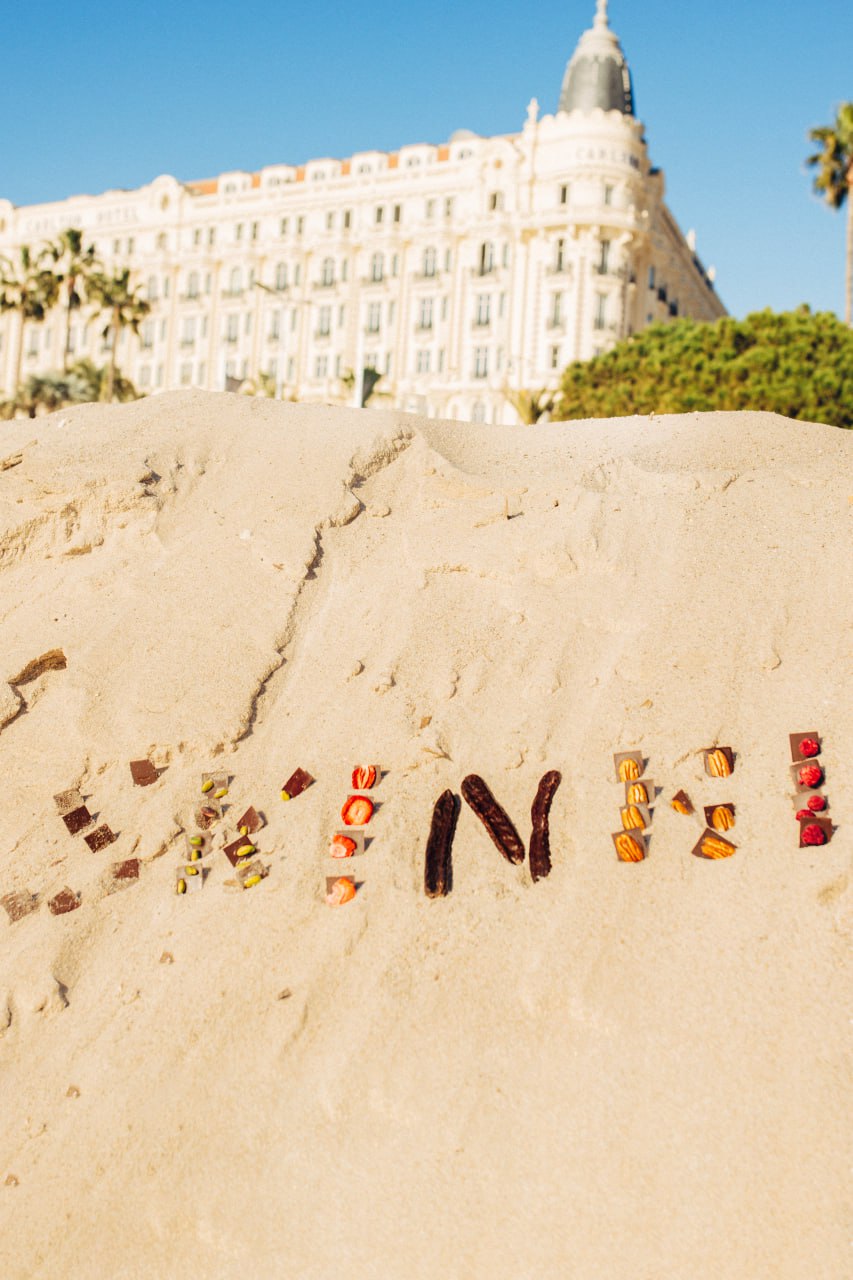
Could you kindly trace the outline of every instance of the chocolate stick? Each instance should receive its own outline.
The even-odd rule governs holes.
[[[525,855],[525,848],[517,831],[507,813],[496,800],[484,780],[477,775],[468,775],[460,785],[463,797],[483,824],[493,842],[505,858],[512,864],[522,863]]]
[[[563,777],[559,771],[549,771],[542,777],[531,809],[532,829],[529,851],[529,866],[533,883],[548,876],[551,870],[550,842],[549,837],[549,814],[554,795]]]
[[[430,832],[426,848],[424,882],[425,894],[431,898],[445,896],[452,891],[452,847],[460,806],[458,797],[451,790],[445,790],[436,801],[433,812]]]

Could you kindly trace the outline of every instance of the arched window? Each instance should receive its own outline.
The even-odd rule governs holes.
[[[423,275],[426,277],[433,277],[436,273],[436,260],[437,256],[435,247],[428,247],[424,250],[423,263]]]

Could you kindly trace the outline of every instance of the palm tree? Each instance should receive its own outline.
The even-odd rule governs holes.
[[[34,251],[26,245],[19,248],[16,258],[0,257],[0,312],[17,312],[20,317],[18,343],[14,366],[13,387],[13,398],[17,393],[19,387],[24,344],[24,325],[26,321],[43,322],[48,312],[57,302],[60,284],[59,278],[47,266],[51,255],[44,249]]]
[[[562,395],[559,390],[552,391],[546,388],[535,390],[512,389],[506,386],[503,390],[504,396],[516,411],[522,424],[529,425],[534,425],[547,414],[551,414]]]
[[[48,251],[60,269],[59,277],[65,287],[65,307],[66,311],[65,338],[63,352],[63,371],[67,371],[70,357],[70,340],[72,315],[82,304],[83,299],[78,287],[80,283],[84,284],[99,264],[94,245],[83,248],[83,232],[76,228],[68,228],[59,235],[57,240],[47,246]]]
[[[819,144],[821,149],[807,158],[807,164],[818,169],[813,181],[814,191],[823,197],[831,208],[840,209],[847,201],[845,316],[847,326],[853,325],[853,102],[846,102],[839,107],[834,125],[811,129],[809,133],[810,140]]]
[[[366,407],[370,399],[375,395],[379,397],[388,395],[388,393],[377,391],[377,385],[383,376],[373,366],[364,366],[362,380],[361,407]],[[339,379],[346,390],[351,394],[355,387],[356,374],[349,368]]]
[[[116,359],[118,339],[121,331],[127,327],[138,337],[140,323],[150,310],[150,305],[130,284],[130,268],[126,268],[111,276],[94,271],[87,280],[87,297],[101,313],[108,315],[109,319],[102,336],[110,341],[110,357],[103,399],[112,402],[116,377]]]

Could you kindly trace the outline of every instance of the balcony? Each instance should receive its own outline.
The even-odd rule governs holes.
[[[434,326],[431,320],[428,322],[418,322],[415,326],[415,332],[418,334],[432,334]]]
[[[323,279],[313,282],[312,288],[315,290],[323,290],[335,288],[340,282],[334,278],[330,279]]]
[[[221,296],[225,299],[235,300],[244,298],[244,289],[237,289],[223,288]]]
[[[328,340],[331,336],[331,330],[324,328],[314,330],[313,334],[313,338],[315,341]]]
[[[492,321],[490,316],[482,317],[476,316],[472,321],[472,329],[476,331],[483,331],[491,328]]]
[[[190,349],[195,347],[196,339],[194,338],[185,338],[180,341],[179,345],[181,349]]]
[[[546,328],[550,331],[557,331],[561,332],[565,330],[566,326],[566,322],[564,318],[560,316],[555,316],[553,315],[547,319]]]

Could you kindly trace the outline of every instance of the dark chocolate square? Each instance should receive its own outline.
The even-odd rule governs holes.
[[[241,836],[224,847],[224,853],[233,867],[238,866],[238,861],[242,863],[243,859],[238,860],[237,854],[237,850],[249,843],[252,843],[248,837]],[[257,850],[253,850],[253,853],[244,855],[244,859],[254,855]]]
[[[834,829],[833,824],[831,819],[814,816],[800,820],[800,835],[799,848],[821,848],[824,846],[816,845],[804,844],[802,837],[806,827],[810,825],[816,825],[822,830],[826,838],[825,843],[827,844],[831,841]]]
[[[0,902],[8,916],[11,924],[36,910],[39,904],[39,896],[25,890],[12,892],[0,898]]]
[[[107,824],[103,824],[94,831],[84,837],[86,843],[92,852],[96,853],[107,847],[117,838]]]
[[[241,828],[246,827],[250,836],[263,828],[263,821],[260,815],[251,805],[242,816],[236,820],[235,825],[239,831]]]
[[[724,861],[728,858],[712,858],[702,850],[702,846],[706,839],[711,839],[719,841],[730,848],[731,852],[728,856],[732,856],[736,851],[737,847],[729,840],[725,836],[711,828],[706,828],[692,851],[693,856],[706,860],[715,861]]]
[[[61,816],[70,834],[74,835],[86,829],[93,824],[94,820],[92,816],[85,805],[83,805]]]
[[[789,734],[789,739],[792,761],[795,763],[803,763],[809,760],[817,760],[818,756],[822,753],[822,743],[820,734],[816,731]],[[818,742],[819,750],[816,756],[801,756],[799,749],[799,745],[806,738],[812,739]]]
[[[734,821],[735,818],[735,806],[731,803],[722,803],[720,804],[704,806],[704,814],[707,828],[716,830],[713,826],[712,819],[712,815],[715,809],[723,808],[729,811]],[[725,838],[725,832],[716,832]]]
[[[139,875],[140,863],[138,858],[132,858],[124,861],[112,864],[112,879],[120,881],[138,879]]]
[[[300,767],[296,769],[289,779],[283,785],[282,789],[292,799],[303,793],[314,781],[313,777],[306,771]]]

